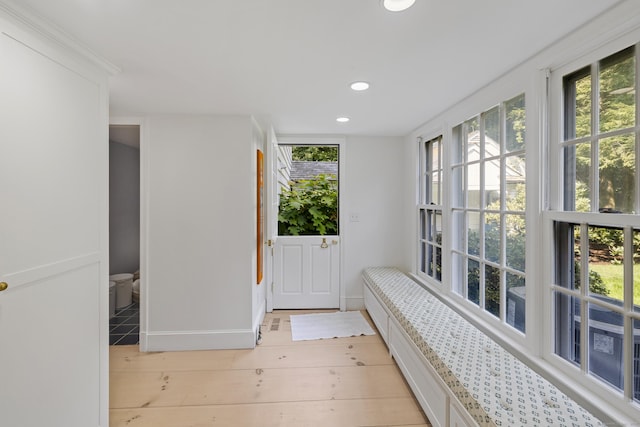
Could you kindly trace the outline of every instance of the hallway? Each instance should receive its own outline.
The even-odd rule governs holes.
[[[289,314],[305,314],[309,311],[277,311],[266,315],[262,325],[262,343],[253,350],[233,350],[139,353],[136,346],[110,346],[110,427],[164,426],[326,426],[430,426],[379,335],[324,340],[291,342]]]

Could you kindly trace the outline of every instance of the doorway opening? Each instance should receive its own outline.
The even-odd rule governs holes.
[[[140,125],[115,125],[109,125],[109,228],[110,312],[110,345],[139,345],[140,319]]]

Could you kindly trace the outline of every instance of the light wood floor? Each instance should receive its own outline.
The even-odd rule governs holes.
[[[139,353],[137,346],[111,346],[110,351],[110,427],[165,427],[228,426],[232,427],[307,426],[347,427],[358,426],[430,426],[379,335],[312,341],[291,341],[289,314],[308,313],[301,311],[277,311],[267,314],[262,326],[262,343],[253,350],[233,350]]]

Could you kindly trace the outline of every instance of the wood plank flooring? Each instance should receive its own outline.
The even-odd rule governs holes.
[[[370,426],[430,426],[379,335],[311,341],[292,342],[289,315],[307,313],[310,311],[277,311],[267,314],[262,326],[262,343],[253,350],[231,350],[140,353],[137,346],[110,346],[110,427],[164,427],[229,426],[235,427],[326,426],[337,427]]]

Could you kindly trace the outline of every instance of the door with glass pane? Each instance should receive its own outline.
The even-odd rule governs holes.
[[[328,308],[340,308],[340,250],[339,219],[339,145],[279,145],[278,150],[278,168],[281,178],[278,183],[278,234],[274,244],[273,267],[273,309]]]

